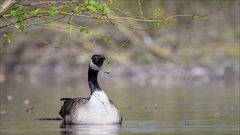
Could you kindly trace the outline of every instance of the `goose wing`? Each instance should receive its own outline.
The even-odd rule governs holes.
[[[61,111],[60,109],[59,113],[63,119],[65,116],[65,115],[69,115],[72,109],[78,105],[80,104],[81,105],[86,104],[89,100],[91,98],[62,98],[61,101],[64,101],[63,105],[61,107]]]

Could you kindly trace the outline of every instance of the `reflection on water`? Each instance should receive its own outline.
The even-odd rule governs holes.
[[[170,84],[146,85],[132,84],[129,82],[124,82],[116,84],[105,83],[101,82],[102,86],[108,95],[114,102],[119,109],[123,116],[123,123],[121,126],[117,125],[71,125],[61,128],[61,121],[47,121],[37,120],[35,119],[44,117],[53,118],[59,117],[58,112],[62,104],[59,99],[63,97],[85,97],[89,96],[89,91],[86,83],[77,83],[69,82],[65,83],[47,82],[31,83],[27,80],[23,78],[18,80],[10,80],[2,83],[1,96],[0,100],[1,104],[0,116],[1,116],[0,134],[8,135],[17,134],[44,134],[59,135],[64,134],[68,135],[89,134],[177,134],[197,134],[234,135],[239,133],[239,86],[238,82],[233,83],[231,82],[219,81],[204,83],[183,81],[178,83]]]
[[[66,128],[62,131],[62,135],[81,135],[92,134],[96,134],[113,135],[117,135],[118,133],[118,131],[121,125],[114,124],[110,125],[66,125],[61,128]]]

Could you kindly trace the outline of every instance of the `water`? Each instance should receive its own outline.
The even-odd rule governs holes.
[[[46,134],[57,135],[102,134],[160,134],[194,134],[235,135],[239,134],[239,87],[238,82],[230,81],[231,82],[220,81],[216,81],[205,83],[199,83],[198,81],[190,82],[186,81],[171,83],[160,83],[157,85],[151,85],[131,84],[131,80],[117,84],[115,83],[107,83],[101,80],[102,87],[117,106],[124,117],[122,125],[77,125],[61,126],[61,121],[57,120],[36,120],[43,117],[52,118],[59,117],[58,113],[59,109],[62,104],[58,99],[65,97],[88,96],[89,92],[86,84],[71,81],[62,83],[53,82],[49,81],[43,82],[34,81],[32,82],[24,78],[19,79],[11,80],[1,83],[1,122],[0,133],[4,135],[17,134]]]

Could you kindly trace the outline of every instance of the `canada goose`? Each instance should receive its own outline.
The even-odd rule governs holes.
[[[122,116],[114,105],[112,101],[109,99],[105,93],[100,87],[98,83],[97,76],[99,71],[102,67],[103,64],[105,60],[105,57],[101,55],[93,55],[91,58],[88,71],[88,82],[91,94],[90,97],[84,98],[63,98],[60,100],[65,102],[63,104],[59,113],[62,116],[63,120],[63,124],[121,124],[122,120]]]

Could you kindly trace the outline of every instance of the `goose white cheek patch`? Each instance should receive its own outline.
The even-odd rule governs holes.
[[[100,69],[100,67],[99,67],[92,62],[92,59],[90,62],[90,68],[93,70],[99,71]]]

